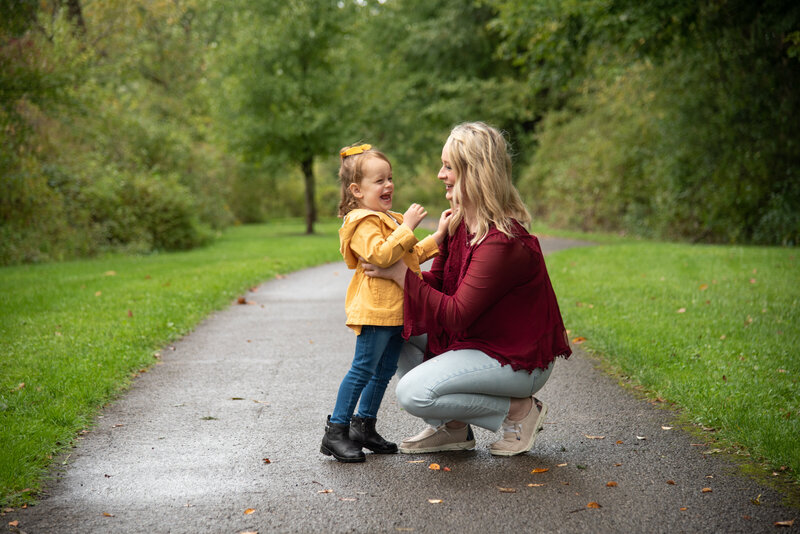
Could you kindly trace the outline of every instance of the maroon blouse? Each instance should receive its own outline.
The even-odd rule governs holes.
[[[409,270],[405,279],[404,306],[404,337],[428,333],[428,347],[426,359],[450,350],[461,349],[477,349],[493,357],[503,365],[511,365],[514,370],[545,368],[558,356],[568,357],[571,352],[555,294],[548,275],[538,239],[515,222],[514,237],[510,238],[493,227],[481,243],[471,247],[464,222],[444,243],[429,272],[424,272],[422,280]]]

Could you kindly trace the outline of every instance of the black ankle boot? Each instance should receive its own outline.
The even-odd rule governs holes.
[[[376,418],[363,418],[355,416],[351,418],[349,434],[350,439],[362,446],[378,454],[392,454],[397,452],[398,448],[396,444],[386,440],[377,433],[376,428]]]
[[[348,463],[361,462],[365,462],[365,455],[361,449],[361,446],[349,438],[349,425],[345,424],[341,424],[331,423],[329,414],[327,421],[325,432],[320,450],[323,454],[334,457],[337,461]]]

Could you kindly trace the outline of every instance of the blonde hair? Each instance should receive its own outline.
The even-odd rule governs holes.
[[[444,153],[456,176],[456,182],[454,190],[455,209],[449,225],[449,232],[451,236],[464,217],[463,208],[464,202],[468,202],[475,211],[477,230],[470,244],[474,245],[484,239],[493,225],[507,236],[513,237],[513,219],[526,226],[530,221],[530,215],[511,179],[512,164],[508,144],[502,132],[482,122],[471,122],[457,125],[452,129],[444,147]]]
[[[363,175],[363,166],[365,162],[371,158],[377,158],[386,162],[391,167],[391,163],[385,154],[375,149],[370,148],[355,154],[341,157],[341,162],[338,174],[341,187],[341,194],[338,212],[339,217],[343,217],[351,211],[360,207],[358,201],[353,195],[350,189],[350,185],[354,183],[360,185]],[[357,143],[341,148],[340,154],[360,145]]]

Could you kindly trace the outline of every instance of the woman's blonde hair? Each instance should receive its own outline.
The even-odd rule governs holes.
[[[508,144],[502,132],[482,122],[471,122],[457,125],[452,129],[444,147],[444,153],[456,176],[454,191],[455,209],[449,225],[449,233],[452,234],[463,219],[463,206],[466,201],[475,212],[477,228],[471,244],[479,243],[488,233],[492,225],[509,237],[513,236],[513,219],[526,226],[531,221],[530,215],[511,179],[512,164]]]
[[[353,183],[360,185],[363,175],[363,166],[365,162],[371,158],[377,158],[386,162],[391,167],[391,163],[387,157],[381,152],[368,145],[353,144],[342,148],[340,151],[341,162],[338,174],[341,187],[341,193],[338,213],[339,217],[343,217],[351,211],[360,207],[358,201],[353,195],[349,186]]]

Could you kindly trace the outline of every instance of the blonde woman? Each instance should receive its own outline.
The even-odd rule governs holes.
[[[546,417],[547,406],[533,396],[548,380],[556,356],[568,357],[571,353],[557,302],[537,238],[523,228],[531,219],[511,181],[511,161],[506,140],[500,131],[481,122],[459,124],[451,132],[442,151],[442,166],[438,176],[454,209],[449,210],[448,233],[430,271],[419,278],[400,261],[389,269],[366,263],[365,275],[394,280],[404,291],[404,344],[400,358],[400,379],[397,386],[397,400],[407,412],[424,420],[430,427],[401,443],[398,451],[409,454],[472,449],[476,445],[470,424],[494,431],[503,430],[503,438],[489,446],[492,455],[510,456],[530,451]]]

